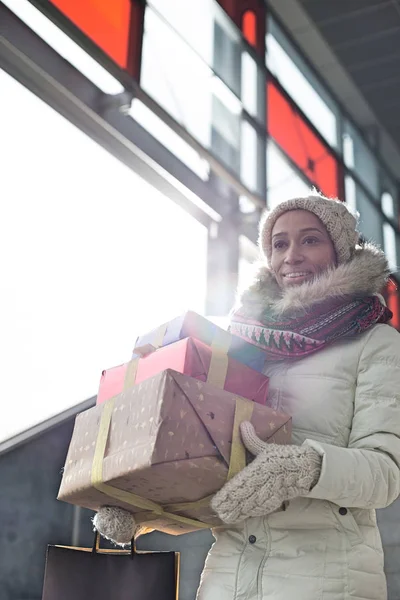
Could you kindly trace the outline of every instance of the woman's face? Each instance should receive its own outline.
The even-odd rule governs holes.
[[[278,285],[282,288],[289,286],[301,284],[312,279],[327,268],[336,265],[336,257],[333,244],[324,226],[317,216],[307,210],[291,210],[281,215],[276,221],[272,231],[272,245],[271,266],[274,272]]]

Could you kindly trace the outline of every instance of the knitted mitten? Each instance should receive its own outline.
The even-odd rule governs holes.
[[[306,495],[317,482],[320,475],[322,460],[318,453],[310,447],[304,446],[267,444],[258,438],[253,427],[248,421],[240,426],[243,442],[250,452],[256,455],[255,460],[227,483],[214,497],[211,503],[212,508],[223,522],[228,523],[240,522],[247,518],[267,515],[279,509],[283,503],[299,496]]]
[[[95,528],[102,536],[118,545],[122,545],[129,544],[134,536],[136,531],[136,523],[132,514],[125,510],[114,506],[105,506],[100,509],[93,519],[93,523]]]

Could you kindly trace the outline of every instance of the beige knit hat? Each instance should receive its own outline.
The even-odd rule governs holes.
[[[356,245],[359,239],[359,234],[356,229],[357,225],[357,220],[344,203],[336,199],[330,199],[318,194],[312,194],[308,196],[290,199],[281,203],[270,212],[265,214],[260,223],[259,245],[269,264],[272,252],[272,231],[275,223],[279,216],[288,211],[297,209],[306,210],[313,213],[319,218],[326,228],[335,248],[338,264],[344,263],[350,260],[354,253]]]

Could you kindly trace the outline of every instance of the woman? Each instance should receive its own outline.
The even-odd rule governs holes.
[[[400,493],[400,338],[397,331],[385,324],[392,317],[379,294],[388,278],[388,266],[383,253],[371,245],[357,246],[356,221],[343,203],[315,195],[283,202],[265,218],[260,227],[260,246],[265,262],[251,288],[244,293],[240,309],[233,315],[232,332],[263,348],[267,353],[266,373],[270,379],[270,405],[293,416],[293,446],[267,445],[257,438],[249,422],[241,425],[243,442],[256,458],[214,497],[212,507],[227,526],[214,529],[215,542],[207,559],[198,593],[198,600],[381,600],[387,598],[383,564],[383,554],[374,509],[389,506]],[[134,523],[112,514],[113,523],[104,508],[97,518],[97,527],[114,539],[129,540]]]
[[[314,195],[283,202],[260,225],[260,246],[267,264],[261,267],[254,285],[243,295],[241,308],[233,315],[232,332],[264,348],[268,356],[265,372],[270,378],[270,404],[293,416],[293,446],[266,445],[256,437],[250,423],[242,424],[242,440],[256,459],[214,496],[212,507],[229,527],[214,531],[216,541],[208,556],[197,600],[385,600],[387,596],[383,564],[383,553],[374,510],[390,505],[400,493],[400,337],[397,331],[385,324],[391,316],[379,295],[388,277],[388,266],[383,253],[372,245],[357,246],[356,221],[343,203]]]

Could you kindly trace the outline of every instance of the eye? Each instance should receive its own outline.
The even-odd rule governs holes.
[[[283,240],[278,240],[274,242],[274,249],[278,249],[277,250],[284,248],[286,246],[286,242]]]
[[[303,240],[303,242],[304,244],[311,245],[315,244],[319,242],[319,239],[315,237],[308,237]]]

